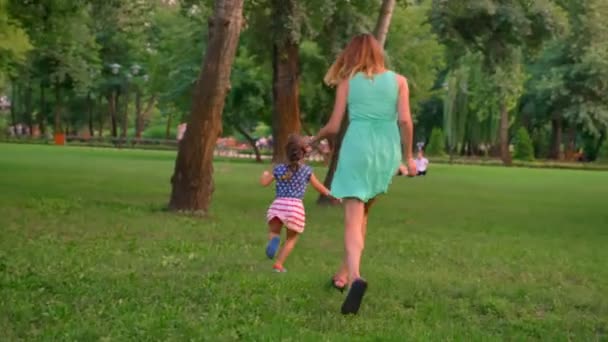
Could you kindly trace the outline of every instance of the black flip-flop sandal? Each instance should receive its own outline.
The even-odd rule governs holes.
[[[346,281],[343,281],[338,278],[334,276],[334,277],[331,278],[330,283],[333,288],[343,293],[346,288]],[[345,285],[340,286],[336,284],[339,282],[340,282],[344,284]]]
[[[367,289],[368,285],[366,281],[360,278],[352,283],[346,298],[341,308],[341,313],[345,315],[350,314],[357,314],[359,310],[361,303]]]

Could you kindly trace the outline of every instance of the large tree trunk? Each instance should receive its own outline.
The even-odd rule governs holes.
[[[500,140],[500,151],[501,159],[504,165],[509,166],[512,164],[512,158],[509,149],[509,113],[507,109],[506,103],[501,103],[500,111],[501,109],[500,118],[499,136]]]
[[[230,86],[230,74],[238,43],[242,23],[243,0],[216,0],[213,16],[209,20],[209,38],[205,56],[195,90],[192,103],[192,108],[186,131],[180,143],[173,176],[171,177],[172,191],[169,203],[169,209],[175,211],[184,211],[207,215],[214,189],[213,176],[213,160],[216,141],[221,132],[222,126],[221,117],[225,102],[225,98]]]
[[[285,162],[285,148],[289,135],[295,133],[299,134],[301,129],[299,106],[299,46],[285,31],[289,28],[277,27],[282,32],[275,32],[275,36],[284,38],[275,41],[273,45],[273,121],[272,125],[273,139],[273,162]],[[279,22],[288,22],[295,19],[297,6],[296,0],[272,0],[273,16]]]
[[[377,21],[374,31],[374,35],[379,42],[381,46],[384,46],[385,44],[389,29],[392,16],[395,8],[396,0],[383,0],[379,15]]]
[[[256,162],[261,163],[262,161],[261,154],[254,138],[243,128],[238,124],[233,124],[234,128],[242,135],[244,136],[254,151],[256,158]]]
[[[376,28],[374,32],[376,38],[384,48],[384,46],[389,29],[393,11],[395,4],[395,0],[383,0],[382,6],[380,12],[377,22]],[[342,140],[348,128],[348,113],[344,118],[338,135],[332,140],[332,154],[329,168],[324,181],[324,185],[329,188],[330,188],[338,162],[340,149],[342,142]],[[320,195],[316,203],[323,204],[329,204],[336,203],[326,196]]]
[[[557,114],[553,116],[551,123],[552,123],[552,139],[550,156],[552,159],[559,160],[560,158],[561,147],[562,137],[562,119],[561,115]]]

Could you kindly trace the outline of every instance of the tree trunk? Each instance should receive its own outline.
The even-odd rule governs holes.
[[[328,171],[324,181],[324,185],[329,189],[331,189],[331,186],[336,169],[338,163],[340,150],[343,138],[348,128],[349,122],[348,113],[346,113],[341,125],[337,136],[333,138],[330,145],[332,153]],[[332,205],[336,203],[329,196],[319,195],[317,203],[321,205]]]
[[[45,123],[46,119],[46,107],[45,88],[43,83],[41,81],[40,86],[40,106],[37,119],[38,125],[39,125],[40,133],[43,137],[46,133],[46,127]]]
[[[280,32],[275,32],[275,36],[285,37],[273,43],[273,121],[272,125],[273,139],[273,162],[285,162],[285,148],[289,135],[294,133],[299,134],[301,129],[299,106],[299,45],[289,37],[288,33],[284,32],[287,28],[279,27]],[[295,0],[272,0],[273,17],[280,22],[291,22],[296,15],[297,4]]]
[[[118,136],[117,127],[117,109],[118,95],[116,91],[112,89],[110,96],[108,100],[109,104],[109,111],[111,122],[111,134],[114,139]]]
[[[90,137],[94,137],[94,131],[93,116],[94,104],[90,92],[87,95],[88,118],[89,135]]]
[[[389,29],[396,2],[396,0],[383,0],[380,11],[374,31],[374,35],[379,42],[381,46],[384,46],[385,44]]]
[[[100,111],[99,120],[99,128],[98,137],[103,138],[104,120],[104,116],[103,114],[102,116]],[[98,109],[99,107],[101,112],[102,101],[103,97],[100,95],[98,99]],[[108,106],[110,106],[109,104],[108,102]]]
[[[31,136],[33,132],[34,121],[33,114],[33,102],[32,104],[33,90],[31,84],[31,80],[28,80],[27,86],[24,90],[24,97],[23,95],[24,103],[24,109],[25,119],[26,123],[29,128],[29,135]]]
[[[56,100],[54,114],[54,134],[63,133],[61,118],[62,110],[62,103],[61,90],[60,85],[55,85],[55,92]]]
[[[146,107],[142,112],[141,103],[141,92],[138,90],[136,97],[136,116],[137,114],[135,126],[136,128],[135,135],[137,139],[141,139],[143,133],[144,127],[144,121],[146,116],[148,116],[154,105],[156,100],[156,96],[151,96],[146,105]]]
[[[254,151],[256,158],[256,162],[261,163],[262,163],[261,153],[260,152],[258,147],[257,147],[255,139],[244,129],[238,124],[233,124],[234,128],[242,135],[244,136],[251,146]]]
[[[221,132],[222,126],[221,117],[225,102],[225,98],[230,86],[230,74],[237,47],[243,20],[243,0],[216,0],[213,16],[209,20],[209,38],[201,72],[195,87],[188,127],[180,144],[175,165],[174,173],[171,179],[172,191],[169,203],[169,209],[175,211],[184,211],[207,215],[214,187],[213,178],[213,160],[216,141]]]
[[[509,113],[507,109],[506,105],[503,100],[501,104],[500,123],[499,131],[500,143],[500,155],[504,165],[509,167],[512,163],[512,158],[509,149]]]
[[[169,140],[170,138],[171,140],[171,131],[172,121],[173,115],[170,111],[167,117],[167,122],[166,126],[165,139]]]
[[[567,144],[565,154],[565,159],[568,161],[572,161],[575,159],[576,149],[576,138],[577,132],[576,127],[573,123],[568,127],[567,134],[568,132],[567,139],[568,143]]]
[[[375,32],[375,36],[382,46],[385,44],[395,4],[395,0],[383,0],[383,2],[380,13],[378,18]],[[342,142],[342,140],[348,128],[348,113],[346,113],[337,136],[333,140],[333,144],[331,160],[329,166],[329,168],[324,181],[324,185],[330,189],[338,162],[340,149]],[[328,196],[319,195],[317,202],[319,204],[330,204],[334,203]]]
[[[11,125],[16,128],[17,121],[16,112],[18,107],[17,106],[18,89],[17,87],[16,80],[12,79],[11,82],[11,105],[10,109],[11,119]]]
[[[124,100],[122,101],[124,102],[123,107],[124,107],[122,119],[121,138],[121,143],[127,144],[128,128],[128,115],[129,109],[130,91],[130,87],[128,83],[125,88]]]
[[[551,152],[550,156],[552,159],[559,160],[560,158],[561,147],[562,137],[562,118],[560,114],[555,114],[551,120],[552,126],[552,135]]]

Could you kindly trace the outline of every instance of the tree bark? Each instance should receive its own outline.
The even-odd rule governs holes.
[[[104,121],[104,116],[103,114],[102,116],[100,111],[99,120],[99,128],[98,137],[102,138],[103,137]],[[102,98],[104,98],[100,95],[98,99],[98,109],[99,107],[101,112]],[[109,104],[108,102],[108,106],[110,106]]]
[[[567,131],[567,144],[565,153],[565,157],[567,161],[572,161],[575,159],[574,157],[576,153],[576,142],[577,130],[575,125],[574,124],[570,124]]]
[[[17,106],[18,89],[17,87],[16,80],[12,79],[11,82],[11,105],[10,109],[11,119],[11,125],[16,128],[17,121],[16,112],[18,107]]]
[[[31,80],[29,78],[28,82],[24,91],[23,99],[24,99],[24,115],[26,123],[29,128],[29,135],[32,136],[34,123],[33,112],[33,90],[31,84]]]
[[[46,127],[45,123],[46,119],[46,105],[45,88],[43,83],[41,81],[40,86],[40,106],[37,119],[38,125],[39,125],[40,133],[43,137],[46,133]]]
[[[552,159],[559,160],[560,158],[561,147],[562,137],[562,118],[560,114],[555,114],[551,120],[552,126],[552,137],[551,152],[550,156]]]
[[[137,115],[136,122],[136,130],[135,135],[137,139],[141,139],[144,129],[144,123],[145,117],[147,117],[153,108],[156,101],[156,96],[151,96],[148,101],[144,110],[142,112],[141,103],[141,93],[142,92],[138,91],[136,99],[136,111]]]
[[[243,128],[238,124],[233,124],[233,126],[240,134],[244,136],[254,151],[256,158],[256,162],[261,163],[262,163],[261,153],[260,152],[258,147],[257,147],[255,139]]]
[[[285,148],[289,135],[294,133],[299,134],[301,129],[299,105],[299,45],[285,32],[288,28],[279,26],[276,30],[284,30],[280,32],[275,32],[275,36],[284,38],[275,41],[273,45],[273,121],[272,125],[273,139],[273,162],[285,162]],[[272,0],[273,16],[280,22],[288,22],[296,16],[297,5],[296,0]]]
[[[392,16],[395,8],[396,0],[383,0],[380,11],[374,31],[374,35],[379,42],[381,46],[385,45],[386,40],[390,26]]]
[[[55,85],[55,94],[56,100],[54,114],[54,132],[55,134],[60,133],[64,133],[62,129],[62,122],[61,118],[62,110],[62,102],[61,89],[60,85]]]
[[[324,185],[329,189],[331,189],[331,186],[338,163],[340,150],[342,142],[348,128],[349,122],[348,114],[347,112],[341,124],[340,129],[337,136],[333,138],[331,144],[330,143],[331,153],[332,153],[328,171],[324,180]],[[336,203],[329,196],[319,195],[317,203],[321,205],[332,205]]]
[[[169,140],[170,138],[171,140],[171,131],[172,121],[173,115],[170,111],[167,117],[167,121],[165,135],[165,139]]]
[[[130,92],[130,88],[129,84],[127,84],[125,90],[123,107],[124,107],[122,119],[121,138],[121,143],[122,143],[126,144],[127,140],[128,132],[128,118],[129,106]]]
[[[504,165],[509,167],[512,163],[512,158],[509,149],[509,113],[506,105],[503,100],[500,109],[500,125],[499,129],[500,145],[500,155]]]
[[[108,100],[109,104],[109,111],[111,123],[111,134],[114,139],[118,136],[117,127],[117,119],[116,121],[117,113],[117,109],[118,95],[116,91],[112,89],[110,96]]]
[[[88,118],[88,122],[89,134],[90,138],[94,137],[94,131],[93,116],[94,104],[90,92],[87,95]]]
[[[180,144],[175,165],[174,173],[171,179],[172,191],[169,203],[169,209],[175,211],[186,211],[192,213],[207,215],[214,189],[213,176],[213,160],[216,141],[221,132],[222,126],[221,117],[225,102],[225,98],[230,86],[231,67],[235,56],[243,20],[243,0],[215,0],[214,15],[209,20],[209,38],[205,56],[193,96],[191,115],[188,121],[188,127]]]

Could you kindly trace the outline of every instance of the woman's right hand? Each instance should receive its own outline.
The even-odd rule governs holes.
[[[411,176],[416,176],[417,174],[417,168],[413,158],[409,158],[407,162],[408,175]]]

